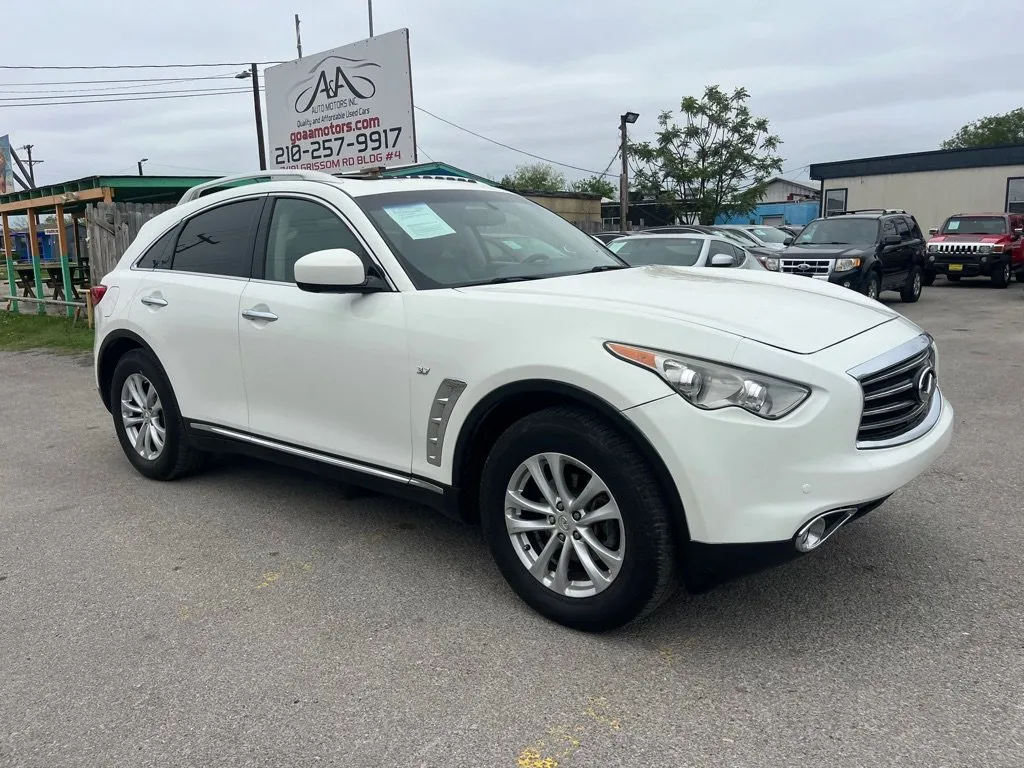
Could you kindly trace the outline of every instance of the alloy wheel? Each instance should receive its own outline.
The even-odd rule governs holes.
[[[920,295],[922,288],[922,278],[920,273],[916,272],[914,277],[913,288],[913,294],[915,297]]]
[[[121,415],[126,434],[134,449],[142,458],[152,461],[160,457],[166,442],[166,430],[163,407],[158,393],[152,382],[141,373],[133,373],[125,379],[121,392]]]
[[[505,494],[505,521],[508,534],[522,565],[539,581],[554,592],[567,597],[581,598],[599,594],[613,583],[623,564],[626,544],[621,512],[607,485],[593,470],[578,460],[560,453],[545,453],[532,456],[521,463],[511,476]]]

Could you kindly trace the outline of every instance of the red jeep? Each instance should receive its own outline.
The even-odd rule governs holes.
[[[1009,213],[959,214],[949,217],[941,228],[929,230],[930,238],[927,245],[927,264],[924,277],[925,285],[932,285],[937,274],[944,274],[949,281],[957,282],[962,277],[986,276],[990,278],[995,287],[1006,287],[1014,273],[1019,282],[1024,282],[1024,215]]]

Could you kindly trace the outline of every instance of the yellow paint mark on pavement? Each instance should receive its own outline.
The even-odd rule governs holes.
[[[272,571],[264,574],[264,578],[263,582],[257,585],[255,589],[263,589],[268,587],[283,577],[283,573],[279,571]]]

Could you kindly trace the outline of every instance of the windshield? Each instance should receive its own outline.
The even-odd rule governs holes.
[[[727,239],[745,248],[749,248],[753,245],[757,245],[756,241],[744,235],[738,234],[738,230],[722,229],[717,229],[716,233],[723,236]]]
[[[809,244],[874,244],[877,240],[879,223],[877,219],[835,217],[837,218],[820,219],[813,221],[805,227],[795,242],[800,245]]]
[[[763,242],[784,244],[785,240],[790,236],[786,233],[776,228],[757,227],[750,230],[753,234]]]
[[[969,216],[967,217],[952,217],[948,219],[942,229],[940,234],[966,234],[999,235],[1006,233],[1006,223],[1003,217],[995,217]]]
[[[590,236],[552,212],[520,196],[494,191],[458,189],[434,189],[355,197],[357,203],[372,221],[418,289],[431,289],[541,278],[625,267],[623,263]]]
[[[675,237],[667,238],[648,236],[649,237],[624,239],[611,243],[609,247],[630,266],[664,265],[681,266],[693,266],[700,259],[705,240],[698,238]]]

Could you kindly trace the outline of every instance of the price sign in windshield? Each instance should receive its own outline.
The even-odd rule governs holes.
[[[269,68],[265,72],[269,154],[268,165],[272,168],[320,170],[330,173],[352,172],[360,168],[412,164],[416,162],[415,134],[408,29],[400,29],[386,34]]]

